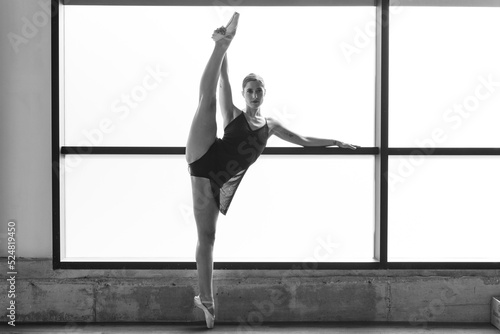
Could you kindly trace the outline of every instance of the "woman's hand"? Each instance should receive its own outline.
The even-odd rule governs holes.
[[[361,146],[359,146],[350,144],[339,141],[335,141],[335,145],[341,148],[348,148],[354,150],[359,147]]]

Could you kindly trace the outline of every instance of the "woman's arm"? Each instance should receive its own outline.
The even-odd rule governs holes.
[[[277,120],[273,118],[268,118],[268,124],[271,130],[270,135],[275,135],[280,138],[284,140],[301,146],[318,147],[337,146],[343,148],[355,149],[359,146],[349,144],[333,139],[328,139],[305,136],[300,135],[290,130],[285,127]]]
[[[220,76],[219,97],[220,104],[224,123],[224,128],[234,117],[234,111],[235,109],[232,98],[232,92],[231,87],[229,82],[227,60],[227,53],[222,61],[221,68]]]

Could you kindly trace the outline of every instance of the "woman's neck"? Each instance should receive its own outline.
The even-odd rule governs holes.
[[[250,117],[255,118],[256,116],[260,116],[260,107],[255,109],[253,108],[249,108],[248,105],[245,109],[245,111]]]

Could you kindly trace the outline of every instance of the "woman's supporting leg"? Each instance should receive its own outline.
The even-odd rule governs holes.
[[[186,147],[186,159],[188,164],[195,161],[205,154],[208,149],[216,139],[217,128],[216,121],[216,91],[219,78],[222,61],[229,46],[228,42],[224,40],[216,43],[212,54],[207,64],[201,79],[199,95],[199,105],[192,122]]]
[[[198,277],[198,281],[200,296],[202,301],[213,301],[213,251],[216,231],[216,227],[219,211],[211,189],[210,180],[205,178],[191,176],[193,199],[195,220],[197,225],[198,239],[196,250],[196,258]],[[204,304],[208,307],[212,305]]]

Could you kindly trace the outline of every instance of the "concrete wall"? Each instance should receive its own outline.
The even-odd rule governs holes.
[[[375,321],[402,322],[423,327],[430,322],[489,322],[489,311],[491,296],[500,294],[500,270],[483,271],[473,270],[452,271],[438,270],[405,271],[401,270],[325,270],[317,271],[279,270],[269,271],[247,270],[221,270],[214,273],[217,321],[238,323],[245,329],[254,328],[264,322],[283,321]],[[192,300],[197,291],[196,273],[192,270],[52,270],[51,261],[23,259],[18,266],[16,288],[19,293],[16,299],[18,322],[126,322],[203,321],[202,312],[194,308]],[[4,292],[0,296],[0,305],[7,305],[7,296]],[[1,291],[7,291],[4,279],[0,284]],[[6,308],[2,306],[0,316],[6,315]]]
[[[17,322],[189,321],[202,320],[202,313],[193,308],[192,299],[197,291],[195,271],[189,270],[52,270],[51,197],[50,90],[50,24],[43,21],[43,10],[37,0],[0,0],[0,206],[0,269],[2,277],[8,272],[6,265],[6,224],[11,218],[17,221],[17,256],[22,258],[18,263],[16,281]],[[330,270],[312,272],[306,271],[215,271],[217,314],[218,321],[238,322],[245,331],[260,326],[263,321],[400,321],[422,326],[427,322],[488,322],[490,297],[500,294],[499,270],[444,271]],[[6,319],[8,282],[4,278],[0,282],[0,316]]]

